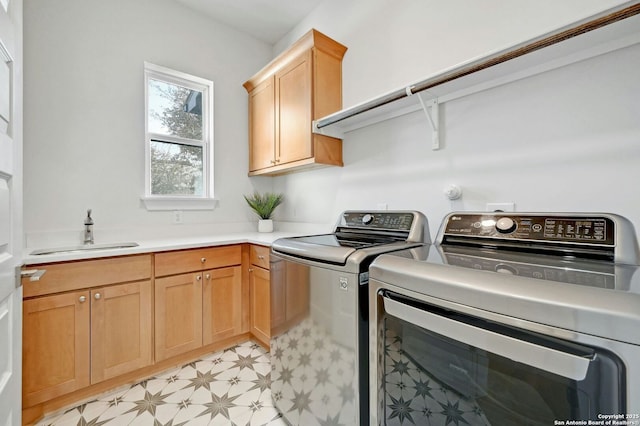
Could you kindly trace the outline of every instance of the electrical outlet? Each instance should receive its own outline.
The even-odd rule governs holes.
[[[180,210],[174,210],[173,213],[173,223],[176,224],[182,224],[183,222],[183,212]]]
[[[487,203],[486,206],[486,210],[491,212],[496,211],[511,212],[515,211],[515,203],[511,202],[509,203]]]

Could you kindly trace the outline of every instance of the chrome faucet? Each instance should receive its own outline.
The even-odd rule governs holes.
[[[84,221],[84,227],[85,225],[84,234],[84,244],[93,244],[94,242],[93,227],[94,223],[92,217],[91,219],[91,214],[92,210],[88,208],[87,212],[87,216]]]

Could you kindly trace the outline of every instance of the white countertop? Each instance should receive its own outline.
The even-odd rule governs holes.
[[[156,239],[143,241],[135,240],[138,246],[126,248],[93,250],[66,252],[42,255],[29,254],[40,247],[33,247],[26,249],[23,255],[23,263],[28,266],[48,263],[108,257],[164,251],[246,243],[269,246],[276,240],[280,238],[305,235],[299,232],[276,232],[270,233],[248,232],[237,232],[233,233],[209,235],[207,236],[178,238]],[[128,241],[120,241],[123,243]]]

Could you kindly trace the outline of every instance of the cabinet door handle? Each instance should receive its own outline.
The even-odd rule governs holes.
[[[32,270],[25,270],[21,271],[21,277],[23,278],[28,277],[30,281],[34,282],[35,281],[39,281],[42,276],[46,273],[46,269],[34,269]]]
[[[253,272],[253,268],[249,268],[248,270],[249,272]]]
[[[95,299],[96,300],[102,299],[100,298],[102,297],[100,293],[95,293],[94,297]]]
[[[205,276],[206,281],[207,280],[210,280],[211,276],[208,272]]]
[[[198,275],[197,277],[196,275],[196,280],[201,281],[202,280],[202,276]]]
[[[79,297],[79,301],[80,303],[84,303],[86,301],[86,297],[84,295]]]
[[[206,258],[204,257],[201,258],[201,263],[205,264],[204,263],[206,262]]]

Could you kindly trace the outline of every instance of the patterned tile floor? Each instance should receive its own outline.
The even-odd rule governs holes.
[[[380,417],[384,418],[382,424],[389,426],[421,425],[428,426],[450,425],[455,426],[487,426],[491,424],[474,398],[466,397],[446,385],[431,375],[416,363],[406,352],[407,348],[401,322],[390,316],[385,321],[385,331],[382,337],[385,343],[384,354],[384,387],[378,390],[380,405],[378,411]],[[520,425],[530,425],[534,423],[524,422]],[[513,424],[505,422],[501,425]]]
[[[94,400],[49,417],[40,422],[37,426],[122,426],[126,425],[155,426],[198,426],[203,425],[248,426],[261,425],[278,426],[286,425],[273,405],[270,388],[271,382],[270,376],[271,370],[269,354],[257,344],[246,342],[230,349],[215,353],[177,369],[171,370],[137,384],[101,396]]]

